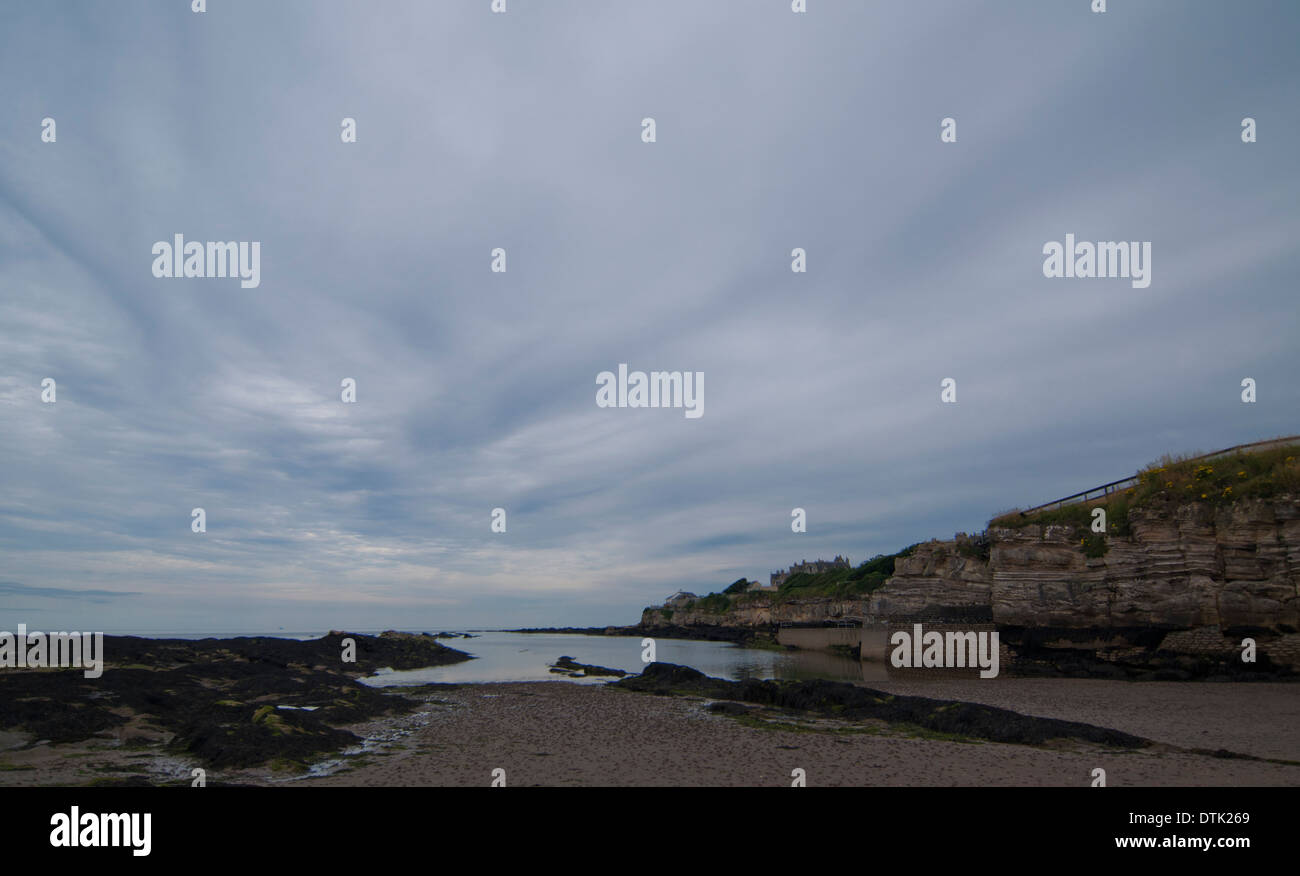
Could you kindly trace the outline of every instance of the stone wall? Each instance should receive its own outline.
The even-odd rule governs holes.
[[[855,648],[860,645],[861,637],[860,628],[848,626],[827,626],[825,627],[785,627],[778,630],[776,640],[780,645],[806,650],[828,650],[838,647]]]
[[[1241,653],[1243,636],[1226,636],[1216,624],[1167,634],[1160,645],[1160,649],[1179,654],[1232,655]],[[1274,663],[1300,667],[1300,634],[1272,635],[1266,633],[1250,636],[1256,640],[1257,653],[1266,656]]]

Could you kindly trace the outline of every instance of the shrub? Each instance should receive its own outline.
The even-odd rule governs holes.
[[[1002,514],[990,521],[990,526],[1017,528],[1032,524],[1049,525],[1055,524],[1086,528],[1090,525],[1092,508],[1101,507],[1107,510],[1108,534],[1120,536],[1132,534],[1128,515],[1132,509],[1161,503],[1200,502],[1216,506],[1225,506],[1245,498],[1264,498],[1300,492],[1300,447],[1294,444],[1251,452],[1243,452],[1196,463],[1190,457],[1166,455],[1137,472],[1137,485],[1101,499],[1077,503],[1024,516],[1017,511]]]
[[[1080,541],[1085,556],[1092,558],[1098,558],[1103,556],[1108,552],[1109,548],[1105,535],[1100,533],[1089,533],[1081,538]]]
[[[957,544],[957,553],[964,557],[980,560],[986,562],[991,558],[991,541],[985,533],[968,538],[959,540]]]
[[[722,593],[730,595],[745,592],[748,588],[749,582],[746,578],[742,577],[727,587]]]
[[[731,606],[731,600],[729,596],[721,593],[712,593],[695,601],[693,607],[701,611],[708,613],[718,614],[726,612]]]
[[[779,602],[798,597],[814,597],[853,598],[868,594],[882,586],[894,573],[897,558],[911,556],[917,545],[914,544],[892,555],[878,555],[851,569],[838,569],[818,574],[798,573],[791,575],[782,585],[776,597]]]

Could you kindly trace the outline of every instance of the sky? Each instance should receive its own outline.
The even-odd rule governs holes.
[[[679,588],[702,594],[806,560],[846,553],[854,563],[924,540],[981,530],[991,517],[1124,477],[1157,457],[1300,433],[1300,148],[1300,8],[1290,2],[1123,2],[1093,14],[1089,0],[989,2],[814,0],[798,15],[787,0],[512,0],[496,15],[487,0],[364,3],[210,0],[200,15],[187,2],[62,2],[0,5],[0,629],[177,633],[626,625]],[[597,374],[637,369],[704,373],[703,416],[672,408],[599,408]],[[1151,280],[1044,277],[1045,243],[1076,240],[1151,242]],[[154,277],[154,244],[185,240],[260,242],[260,280]],[[792,532],[792,508],[806,510],[807,532]],[[956,380],[956,403],[940,400],[943,379]],[[956,142],[941,141],[942,119],[956,120]],[[192,532],[192,508],[204,508],[206,532]],[[1242,379],[1256,381],[1257,401],[1242,402]],[[1256,119],[1256,143],[1241,140],[1245,117]],[[355,119],[356,142],[342,142],[342,119]],[[343,379],[356,380],[356,403],[341,400]],[[505,532],[492,532],[492,509],[505,509]],[[506,272],[491,271],[495,248],[506,250]],[[794,248],[806,251],[806,272],[791,270]]]

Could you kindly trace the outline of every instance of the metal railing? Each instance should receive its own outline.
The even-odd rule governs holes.
[[[1115,481],[1021,511],[1022,517],[1041,511],[1101,498],[1123,490],[1138,483],[1139,476],[1135,475],[1130,477]],[[1181,462],[1197,462],[1215,459],[1245,451],[1257,451],[1300,443],[1300,434],[1284,438],[1272,439],[1233,446],[1225,449],[1193,457]]]

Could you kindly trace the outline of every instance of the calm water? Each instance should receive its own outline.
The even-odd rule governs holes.
[[[471,655],[476,659],[449,666],[381,673],[364,681],[377,686],[431,683],[473,683],[523,681],[573,681],[581,683],[604,683],[613,678],[572,679],[549,671],[550,665],[566,654],[577,662],[625,670],[631,674],[642,671],[642,638],[551,634],[483,632],[470,639],[440,639],[443,644]],[[689,666],[711,676],[737,680],[747,677],[796,680],[817,678],[850,681],[880,681],[888,679],[885,666],[817,652],[782,652],[742,648],[728,643],[656,638],[656,660]]]

